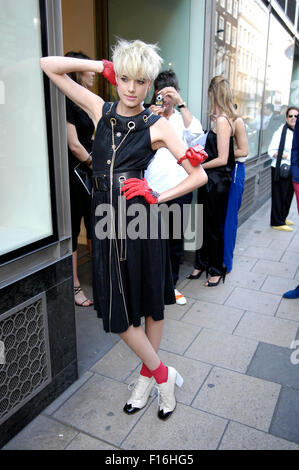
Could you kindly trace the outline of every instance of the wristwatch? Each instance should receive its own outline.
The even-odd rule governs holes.
[[[185,102],[184,101],[182,104],[177,106],[178,108],[179,109],[188,107],[187,106]]]

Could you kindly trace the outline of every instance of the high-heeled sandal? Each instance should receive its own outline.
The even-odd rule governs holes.
[[[214,282],[210,282],[210,281],[209,279],[205,285],[207,287],[213,287],[218,286],[222,278],[224,284],[225,280],[226,273],[224,273],[220,275],[218,281]],[[213,276],[211,277],[215,277],[217,276]]]
[[[198,274],[194,275],[193,274],[189,274],[186,278],[187,279],[196,280],[194,279],[199,279],[202,274],[205,271],[201,270]]]

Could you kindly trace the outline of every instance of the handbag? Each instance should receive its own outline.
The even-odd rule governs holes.
[[[81,162],[74,168],[74,172],[77,178],[83,186],[86,192],[90,195],[91,195],[92,191],[92,170],[86,166],[85,162]]]
[[[291,178],[290,177],[290,165],[286,163],[283,163],[280,167],[280,178],[285,179]]]

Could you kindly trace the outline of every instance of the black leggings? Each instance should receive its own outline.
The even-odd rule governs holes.
[[[196,250],[195,261],[194,265],[195,269],[204,270],[213,277],[225,273],[226,270],[223,263],[224,251],[224,226],[227,207],[228,195],[231,182],[231,178],[230,174],[210,171],[208,174],[209,180],[206,185],[198,190],[198,203],[203,205],[203,227],[199,228],[203,230],[203,243],[200,249]]]
[[[270,222],[271,226],[278,226],[285,225],[285,221],[288,215],[290,208],[294,192],[294,189],[291,177],[287,179],[280,179],[276,182],[274,181],[275,169],[274,167],[271,167],[271,181],[272,185],[271,196],[271,215]]]

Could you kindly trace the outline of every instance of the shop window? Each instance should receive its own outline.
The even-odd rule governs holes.
[[[0,120],[0,133],[1,137],[0,158],[1,181],[0,188],[0,263],[6,262],[36,249],[57,239],[56,233],[54,189],[52,162],[52,145],[50,124],[51,120],[50,111],[48,81],[43,77],[39,61],[40,57],[46,53],[44,42],[40,33],[46,23],[43,1],[31,0],[24,2],[17,0],[0,0],[1,21],[0,36],[1,83]]]
[[[269,12],[261,0],[240,0],[234,8],[239,8],[236,25],[227,28],[230,30],[226,37],[230,36],[230,44],[225,43],[225,48],[219,40],[219,36],[215,38],[218,68],[217,73],[220,69],[219,64],[222,63],[222,73],[226,75],[230,80],[233,90],[236,103],[238,108],[238,112],[243,119],[246,126],[249,144],[249,157],[256,157],[259,153],[259,147],[261,123],[261,107],[265,77],[269,16]]]
[[[292,76],[294,47],[294,41],[292,38],[275,17],[271,14],[269,34],[268,56],[264,106],[263,104],[264,116],[262,130],[262,136],[261,153],[266,153],[272,138],[273,134],[285,121],[285,108],[289,104],[291,80]]]

